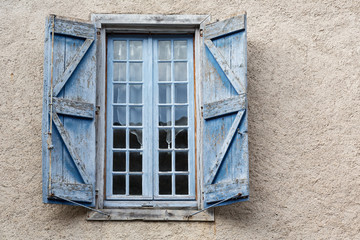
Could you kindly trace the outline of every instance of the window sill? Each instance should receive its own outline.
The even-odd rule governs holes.
[[[87,215],[87,220],[92,221],[147,221],[184,221],[188,222],[192,221],[199,222],[214,222],[214,209],[209,209],[199,213],[190,217],[186,217],[196,212],[196,210],[181,210],[177,209],[173,210],[169,209],[146,209],[101,209],[101,211],[110,215],[105,215],[98,212],[89,211]]]

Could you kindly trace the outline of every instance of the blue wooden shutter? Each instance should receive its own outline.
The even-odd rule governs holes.
[[[247,69],[246,15],[241,15],[233,18],[206,25],[204,29],[204,59],[203,64],[205,75],[202,83],[203,121],[203,134],[202,143],[203,147],[204,187],[204,206],[207,207],[213,204],[225,205],[236,202],[247,200],[249,192],[248,161],[247,109],[247,97],[246,93],[247,85],[246,75]]]
[[[96,48],[95,43],[96,31],[93,24],[73,21],[54,16],[49,16],[46,21],[45,38],[44,87],[42,124],[43,190],[43,202],[48,203],[68,204],[68,200],[82,202],[89,206],[94,206],[95,178],[95,108],[96,86]]]

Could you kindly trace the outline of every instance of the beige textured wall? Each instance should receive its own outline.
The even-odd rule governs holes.
[[[118,1],[92,0],[20,1],[0,0],[0,235],[0,239],[117,239],[121,238],[138,239],[146,238],[207,239],[360,239],[360,7],[360,0],[303,0],[263,1],[209,0],[203,1],[187,0],[126,0]],[[41,198],[41,128],[44,24],[45,16],[51,13],[85,19],[92,13],[201,14],[211,14],[214,19],[223,19],[237,14],[246,9],[248,16],[248,47],[249,123],[251,198],[249,202],[217,208],[215,223],[119,222],[87,222],[85,218],[86,210],[78,207],[43,205]]]

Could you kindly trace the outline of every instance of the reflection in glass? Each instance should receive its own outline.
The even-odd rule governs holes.
[[[129,63],[129,81],[142,81],[142,63],[136,63],[133,62]]]
[[[142,58],[142,41],[130,41],[129,44],[129,49],[130,47],[129,54],[129,59],[132,60],[141,60]]]
[[[129,107],[129,125],[132,126],[141,126],[142,124],[142,107]]]
[[[142,175],[129,175],[129,195],[142,195]]]
[[[171,156],[171,152],[159,152],[159,171],[171,171],[171,164],[172,160]]]
[[[114,129],[113,132],[113,147],[116,148],[125,148],[126,146],[126,130],[124,129]]]
[[[129,103],[136,103],[134,104],[142,103],[142,85],[140,84],[133,84],[129,85]]]
[[[175,154],[175,171],[188,171],[188,152],[178,152],[178,150]]]
[[[124,152],[113,152],[113,171],[125,171],[126,169],[126,153]]]
[[[125,175],[114,175],[113,178],[113,194],[125,194]]]
[[[174,59],[187,59],[187,41],[174,41]]]
[[[172,147],[171,144],[172,143],[171,136],[171,129],[159,129],[159,148],[164,149],[170,149]]]
[[[159,41],[158,44],[158,59],[161,60],[169,60],[171,57],[171,41]]]
[[[114,72],[113,81],[126,81],[126,63],[114,63]]]
[[[114,91],[113,96],[114,94],[114,100],[113,98],[114,103],[125,103],[126,101],[126,85],[124,84],[114,84],[113,91]]]
[[[187,84],[175,84],[175,103],[187,103]]]
[[[129,157],[129,171],[132,172],[141,172],[142,170],[142,152],[130,152]]]
[[[126,60],[127,56],[126,49],[127,51],[126,41],[114,41],[114,59],[117,60]]]
[[[170,175],[159,175],[159,195],[168,195],[172,193],[171,189],[172,187],[172,176]]]
[[[186,126],[188,124],[187,107],[188,106],[175,106],[175,126]]]
[[[113,106],[113,125],[116,126],[125,126],[126,124],[126,107],[124,106]]]
[[[185,62],[175,62],[174,65],[174,80],[177,81],[187,81],[187,63]]]
[[[187,129],[175,129],[175,148],[187,148],[188,146],[188,133]]]
[[[159,107],[159,126],[171,126],[171,107]]]
[[[169,62],[161,62],[159,63],[158,64],[158,73],[159,81],[171,81],[171,63]]]
[[[129,140],[130,144],[130,148],[135,149],[140,149],[142,145],[142,129],[130,129],[130,133],[129,135],[130,139]]]
[[[188,195],[188,176],[186,175],[176,175],[175,178],[175,194],[178,195]]]
[[[167,84],[159,84],[159,103],[171,103],[171,85]]]

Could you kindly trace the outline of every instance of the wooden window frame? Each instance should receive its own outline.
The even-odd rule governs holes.
[[[210,23],[210,16],[206,15],[148,15],[126,14],[92,14],[91,19],[97,29],[97,60],[96,103],[98,111],[96,117],[96,209],[100,209],[104,212],[110,214],[111,217],[91,210],[88,214],[88,220],[124,220],[177,221],[214,221],[214,211],[212,208],[190,217],[187,216],[204,207],[202,183],[203,175],[201,140],[202,136],[201,122],[202,118],[201,113],[201,78],[203,74],[201,65],[203,48],[202,30],[205,24]],[[196,205],[190,206],[186,203],[178,201],[177,205],[173,205],[174,201],[163,201],[161,205],[155,205],[149,209],[145,204],[140,208],[134,205],[112,206],[104,206],[105,192],[105,186],[106,132],[106,85],[107,60],[106,53],[107,33],[160,33],[167,34],[194,33],[194,69],[195,81],[194,85],[195,101],[195,158],[196,174],[195,178],[196,184],[195,190],[196,198]]]

